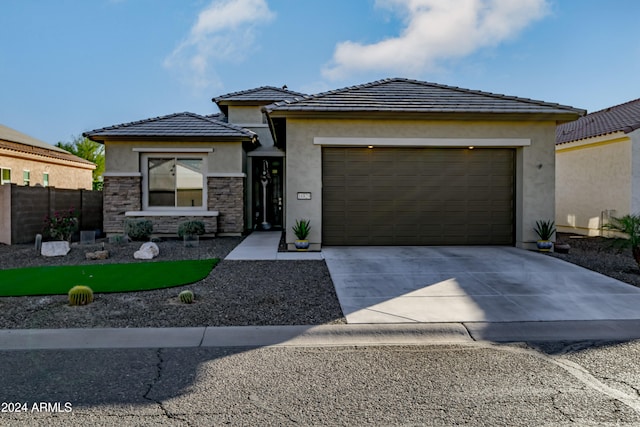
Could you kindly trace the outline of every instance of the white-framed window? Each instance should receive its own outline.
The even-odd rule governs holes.
[[[30,184],[30,171],[28,170],[23,170],[23,185],[25,186],[29,186]]]
[[[176,154],[164,153],[142,154],[143,196],[143,210],[150,210],[206,210],[206,155],[195,153]]]
[[[0,185],[5,184],[10,184],[11,182],[11,169],[5,168],[0,168]]]
[[[48,172],[44,172],[43,175],[43,185],[44,187],[48,187],[49,185],[49,174]]]

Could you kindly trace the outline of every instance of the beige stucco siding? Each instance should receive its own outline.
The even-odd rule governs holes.
[[[92,166],[77,164],[69,161],[56,159],[44,156],[34,155],[26,153],[17,153],[11,150],[4,150],[0,149],[0,169],[11,169],[11,183],[19,185],[23,185],[23,172],[27,169],[30,173],[30,181],[29,186],[44,185],[44,174],[49,173],[49,186],[53,187],[69,189],[92,189]]]
[[[588,235],[601,235],[603,211],[615,211],[615,215],[621,216],[631,212],[631,183],[633,151],[631,139],[627,136],[605,138],[594,138],[577,143],[557,145],[556,150],[556,222],[559,230]]]
[[[256,124],[263,123],[263,115],[261,110],[261,106],[228,106],[228,122],[236,124]]]
[[[243,151],[241,142],[191,142],[171,141],[167,142],[141,141],[106,141],[105,146],[105,173],[140,173],[140,154],[146,152],[152,153],[154,149],[171,150],[171,153],[181,153],[181,150],[192,152],[200,149],[207,154],[207,173],[243,173]]]
[[[322,155],[322,146],[314,143],[315,137],[398,138],[517,138],[530,139],[530,146],[517,148],[516,193],[516,246],[523,246],[537,239],[532,229],[537,219],[555,218],[554,204],[555,168],[554,146],[555,136],[555,122],[490,122],[391,120],[339,119],[309,119],[288,117],[287,121],[286,204],[287,243],[292,243],[295,239],[290,227],[299,218],[311,218],[312,230],[309,240],[315,248],[320,247],[322,224]],[[297,192],[312,192],[312,200],[297,200]]]

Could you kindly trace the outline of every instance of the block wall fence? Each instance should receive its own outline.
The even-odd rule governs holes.
[[[102,230],[103,222],[103,199],[101,191],[60,189],[53,187],[30,187],[4,184],[0,186],[0,243],[11,244],[31,243],[35,241],[36,234],[43,232],[44,219],[48,215],[52,215],[57,211],[67,211],[73,208],[79,216],[79,230]]]

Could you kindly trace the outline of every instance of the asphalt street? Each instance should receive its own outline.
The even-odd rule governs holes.
[[[0,352],[0,425],[58,426],[83,425],[109,426],[296,425],[460,425],[487,426],[640,425],[640,342],[631,341],[622,343],[602,342],[499,344],[487,342],[413,346],[262,347],[258,348],[221,347],[57,350],[16,350]]]

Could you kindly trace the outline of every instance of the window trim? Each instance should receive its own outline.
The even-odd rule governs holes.
[[[141,206],[143,211],[157,211],[182,213],[191,212],[205,212],[208,210],[207,167],[208,156],[204,149],[197,152],[187,151],[178,151],[174,150],[170,152],[160,152],[155,150],[152,152],[141,153],[140,158],[140,167],[142,178]],[[198,207],[188,206],[149,206],[149,186],[148,167],[149,159],[168,158],[172,157],[175,159],[184,158],[188,158],[192,159],[197,158],[202,160],[202,181],[203,186],[202,191],[202,206]]]
[[[9,184],[11,184],[11,168],[0,168],[0,185]],[[8,180],[4,180],[3,177],[4,171],[8,171],[9,173],[9,178]]]
[[[23,169],[23,185],[26,186],[30,186],[31,179],[30,178],[30,170]]]
[[[50,173],[48,172],[43,172],[43,187],[49,187]]]

